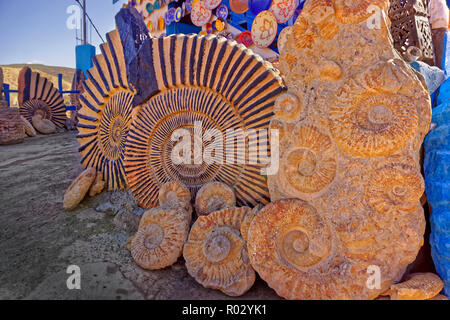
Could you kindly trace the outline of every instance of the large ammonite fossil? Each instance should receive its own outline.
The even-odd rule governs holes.
[[[134,92],[128,82],[123,50],[117,30],[107,33],[107,43],[101,45],[102,54],[97,56],[93,59],[94,65],[87,73],[89,79],[83,82],[83,92],[79,98],[82,106],[77,115],[79,121],[77,125],[79,131],[78,140],[80,144],[79,152],[82,156],[82,164],[87,167],[93,167],[101,172],[109,190],[126,188],[128,184],[123,166],[123,160],[125,148],[125,143],[132,117]]]
[[[173,208],[153,208],[145,213],[141,219],[138,231],[131,241],[131,253],[134,260],[140,267],[150,270],[162,269],[175,263],[182,253],[183,247],[188,235],[189,227],[189,219],[187,219],[184,211]]]
[[[189,274],[205,287],[219,290],[228,295],[233,296],[238,296],[242,295],[250,289],[255,280],[255,273],[249,262],[246,243],[240,231],[243,222],[247,219],[249,215],[254,216],[249,207],[243,207],[241,208],[230,208],[214,212],[206,216],[200,216],[191,229],[188,240],[184,247],[183,254]]]
[[[30,68],[26,67],[21,70],[19,75],[18,88],[19,103],[20,107],[19,110],[21,115],[30,122],[32,121],[32,117],[39,114],[45,119],[52,121],[56,126],[61,128],[65,125],[66,117],[66,108],[61,94],[47,78],[43,77],[37,72],[32,72]]]
[[[189,187],[193,196],[206,183],[213,181],[223,182],[234,189],[238,204],[254,206],[258,203],[268,203],[269,197],[266,182],[260,170],[268,164],[260,161],[267,148],[267,131],[276,98],[284,89],[279,73],[267,62],[236,42],[213,36],[177,35],[164,38],[152,39],[144,43],[137,58],[129,64],[130,80],[137,89],[136,101],[145,101],[133,122],[128,136],[125,160],[125,166],[130,187],[142,207],[155,207],[159,187],[167,181],[178,180]],[[142,83],[144,79],[152,79],[150,83]]]
[[[385,156],[390,155],[400,149],[410,140],[415,137],[419,127],[419,115],[416,107],[408,97],[399,94],[391,93],[366,93],[352,96],[353,101],[349,102],[346,95],[350,93],[349,88],[345,84],[338,93],[336,103],[329,110],[330,128],[334,139],[340,148],[353,156],[365,158],[376,156]]]
[[[281,296],[288,299],[350,299],[359,297],[361,291],[365,291],[365,270],[358,265],[350,263],[344,259],[338,248],[338,244],[328,220],[313,207],[301,200],[293,199],[283,199],[271,203],[261,210],[253,220],[248,233],[248,251],[251,264],[262,278]]]

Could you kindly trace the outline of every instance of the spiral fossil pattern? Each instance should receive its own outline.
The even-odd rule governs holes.
[[[285,90],[278,73],[271,66],[243,46],[223,38],[196,36],[176,35],[147,42],[152,52],[151,67],[155,72],[155,90],[148,98],[133,121],[127,140],[127,151],[125,157],[125,166],[130,187],[141,205],[145,207],[155,207],[158,190],[163,183],[172,180],[179,180],[189,188],[193,196],[206,183],[213,181],[223,182],[235,190],[238,205],[252,205],[269,202],[269,197],[266,182],[260,172],[265,165],[257,161],[259,149],[251,147],[248,138],[236,149],[233,144],[251,130],[263,130],[268,128],[276,97]],[[190,137],[191,149],[183,149],[181,144],[185,138],[172,138],[180,129]],[[223,141],[217,140],[215,136],[210,139],[201,139],[209,132],[222,133]],[[208,150],[217,157],[208,162],[200,157]],[[174,161],[173,154],[182,156],[184,161]],[[267,141],[267,133],[261,137],[262,142]],[[142,62],[136,61],[136,68],[140,69]],[[182,153],[176,153],[182,148]]]
[[[161,269],[171,265],[181,256],[183,247],[188,235],[189,225],[189,221],[185,216],[182,210],[154,208],[144,213],[140,223],[139,228],[131,243],[131,253],[134,260],[142,268],[150,270]]]
[[[338,97],[337,104],[330,107],[329,117],[330,121],[330,129],[334,139],[340,148],[353,156],[365,158],[376,156],[385,156],[390,155],[404,146],[406,142],[412,139],[418,130],[419,122],[419,116],[416,108],[407,97],[396,94],[371,94],[358,97],[354,97],[353,103],[342,103]]]
[[[23,81],[19,81],[19,90],[21,97],[19,113],[27,120],[31,123],[33,115],[41,114],[43,119],[47,119],[53,122],[56,126],[61,128],[65,125],[66,115],[65,105],[61,94],[47,78],[43,77],[38,72],[33,72],[28,68],[23,71]]]
[[[317,193],[325,188],[333,181],[337,171],[336,150],[330,138],[322,133],[316,128],[312,126],[302,126],[294,130],[295,141],[292,149],[287,151],[285,156],[282,158],[280,172],[278,181],[280,186],[285,192],[294,196],[301,196],[307,194]]]
[[[371,183],[367,185],[366,192],[366,198],[372,208],[378,213],[382,215],[397,215],[399,211],[407,213],[412,212],[418,208],[418,203],[424,192],[425,188],[423,178],[418,170],[408,165],[396,164],[389,165],[377,170],[372,174]]]
[[[82,156],[82,164],[87,167],[94,167],[101,172],[109,190],[123,189],[129,187],[123,165],[123,161],[125,150],[125,144],[132,117],[134,92],[128,83],[122,46],[118,32],[116,30],[107,34],[108,42],[101,45],[102,54],[98,55],[93,59],[94,67],[87,72],[89,78],[83,84],[84,89],[79,99],[82,106],[77,115],[79,121],[77,125],[79,132],[77,138],[80,144],[79,152]]]
[[[240,296],[250,289],[255,279],[255,273],[249,262],[246,244],[240,232],[241,225],[245,218],[252,211],[247,207],[240,208],[230,208],[214,212],[206,216],[200,216],[193,226],[183,252],[189,274],[205,287],[220,290],[228,295],[235,296]]]

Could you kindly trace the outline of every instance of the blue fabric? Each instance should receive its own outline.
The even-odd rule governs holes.
[[[432,123],[437,125],[427,136],[424,143],[425,151],[424,168],[427,199],[432,209],[431,220],[431,230],[430,243],[432,251],[432,257],[437,271],[444,282],[444,292],[448,297],[450,294],[450,99],[433,109]]]

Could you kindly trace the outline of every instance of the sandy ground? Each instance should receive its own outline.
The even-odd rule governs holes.
[[[61,206],[65,190],[83,169],[80,163],[80,157],[77,151],[78,145],[73,132],[46,136],[39,136],[27,139],[24,143],[10,146],[0,146],[0,299],[230,299],[218,291],[205,289],[189,276],[181,258],[174,266],[158,271],[145,271],[135,265],[130,254],[124,247],[131,233],[114,225],[114,215],[123,211],[120,206],[130,206],[124,200],[128,195],[123,192],[105,192],[95,198],[86,198],[77,209],[71,212],[65,212]],[[278,299],[277,294],[258,278],[254,286],[242,299]],[[69,265],[78,265],[81,271],[81,290],[68,290],[66,283],[69,276],[66,272]],[[104,210],[105,205],[114,207],[114,210]]]

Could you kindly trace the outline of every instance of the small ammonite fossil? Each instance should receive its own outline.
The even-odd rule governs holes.
[[[168,208],[180,207],[184,209],[190,222],[192,218],[192,213],[191,194],[188,188],[184,184],[177,180],[173,180],[162,185],[159,191],[159,203],[161,207]]]
[[[182,253],[183,246],[188,236],[189,223],[184,214],[175,209],[169,209],[155,208],[144,213],[140,223],[138,231],[132,240],[131,245],[131,253],[134,260],[140,267],[150,270],[162,269],[175,263]]]
[[[300,197],[305,198],[324,191],[331,183],[334,180],[337,170],[336,149],[328,136],[320,132],[317,128],[308,125],[296,128],[293,133],[295,137],[294,146],[287,150],[281,161],[280,170],[278,176],[278,184],[282,191],[293,197]]]
[[[236,205],[236,197],[234,192],[232,188],[225,184],[220,182],[211,182],[206,184],[198,191],[195,202],[195,207],[197,216],[207,215],[215,211],[233,207]]]
[[[241,296],[250,289],[255,280],[255,273],[248,258],[246,243],[240,232],[242,222],[249,213],[252,214],[250,208],[246,207],[240,208],[229,208],[214,212],[205,216],[200,216],[191,229],[188,240],[184,247],[183,253],[189,274],[205,287],[219,290],[228,295],[233,296]]]
[[[436,274],[430,273],[415,273],[407,276],[406,281],[396,284],[392,285],[388,293],[392,300],[425,300],[433,298],[439,294],[443,288],[443,283],[441,279]]]

